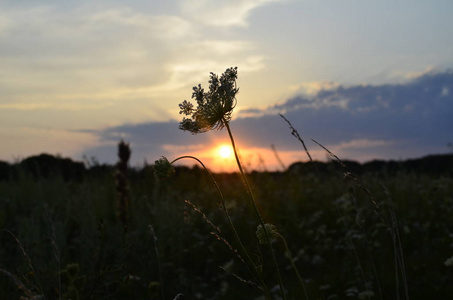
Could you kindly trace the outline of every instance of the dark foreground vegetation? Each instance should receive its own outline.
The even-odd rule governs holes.
[[[0,162],[0,299],[264,299],[251,281],[249,273],[235,251],[237,246],[219,205],[219,195],[209,176],[199,167],[177,167],[174,176],[164,181],[155,180],[152,165],[136,170],[96,164],[90,166],[69,160],[46,155],[28,158],[13,165]],[[412,160],[387,162],[378,161],[362,164],[346,161],[342,167],[337,162],[323,163],[295,163],[284,172],[253,172],[248,175],[264,219],[273,224],[286,239],[289,253],[280,240],[273,244],[287,294],[287,299],[305,299],[305,294],[300,290],[288,258],[290,252],[303,279],[310,299],[448,299],[453,293],[453,155],[441,155]],[[259,244],[255,234],[258,223],[254,217],[244,188],[238,174],[213,174],[223,193],[232,220],[260,270],[275,299],[279,299],[278,286],[270,260],[268,248]]]

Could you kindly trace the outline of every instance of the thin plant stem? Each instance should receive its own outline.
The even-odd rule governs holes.
[[[348,239],[352,247],[354,255],[354,257],[357,263],[363,283],[364,287],[368,293],[368,290],[366,279],[363,267],[358,254],[356,245],[355,244],[352,237],[350,235]],[[349,232],[350,230],[351,229],[347,226],[346,222],[343,217],[344,217],[339,210],[337,206],[337,211],[342,220],[342,223],[346,232]],[[368,298],[370,298],[369,295]]]
[[[370,190],[362,183],[361,179],[347,168],[347,167],[340,158],[324,146],[315,140],[313,139],[311,140],[322,148],[338,163],[339,163],[342,168],[346,171],[344,174],[345,178],[347,177],[353,180],[357,186],[361,188],[368,196],[370,200],[374,206],[374,210],[375,214],[379,217],[384,224],[388,224],[388,223],[382,215],[380,206],[379,206]]]
[[[309,299],[309,298],[306,287],[302,278],[294,262],[294,260],[290,251],[287,243],[285,238],[279,233],[277,233],[278,236],[282,241],[284,245],[286,251],[288,255],[291,266],[293,269],[298,279],[300,285],[304,293],[307,300]]]
[[[381,185],[389,201],[390,207],[389,211],[391,219],[388,225],[390,233],[391,232],[395,258],[395,269],[396,267],[395,273],[397,284],[397,296],[399,300],[399,281],[398,268],[399,266],[402,278],[405,297],[406,300],[410,299],[409,298],[409,292],[407,282],[407,277],[405,268],[404,257],[398,226],[396,215],[393,204],[392,198],[387,188],[381,182]]]
[[[50,239],[54,250],[54,256],[56,260],[58,268],[59,271],[61,268],[61,259],[56,239],[55,227],[52,221],[51,220],[51,224],[52,234]],[[61,273],[62,272],[58,272],[58,286],[60,292],[62,290]],[[58,299],[62,300],[61,299],[61,293],[59,293]]]
[[[289,120],[285,118],[282,114],[279,114],[288,124],[291,130],[292,130],[291,134],[298,139],[301,143],[306,153],[309,158],[309,159],[313,164],[313,160],[303,140],[300,136],[298,132],[292,125]]]
[[[28,266],[32,272],[35,278],[38,285],[39,290],[41,293],[44,299],[46,298],[41,283],[35,270],[33,266],[32,262],[30,258],[26,252],[23,245],[21,243],[15,235],[10,231],[6,229],[3,229],[3,232],[4,231],[10,235],[15,241],[20,249],[22,253],[22,254],[25,258],[27,260]]]
[[[224,121],[225,126],[227,129],[232,145],[235,156],[236,161],[242,177],[245,186],[249,195],[255,212],[264,231],[267,243],[269,247],[274,265],[276,269],[278,281],[282,297],[283,300],[287,300],[286,299],[284,288],[281,276],[280,271],[275,255],[273,248],[271,244],[271,240],[269,234],[266,229],[265,224],[261,215],[259,211],[250,185],[247,179],[238,155],[238,153],[232,132],[228,122]]]
[[[5,270],[0,268],[0,275],[2,275],[6,277],[14,284],[17,289],[21,291],[23,295],[24,296],[19,299],[35,299],[37,298],[30,289],[27,288],[22,281],[17,278],[16,276]]]
[[[271,148],[274,154],[274,155],[282,168],[282,171],[285,171],[286,170],[286,166],[285,165],[281,159],[274,145],[272,144],[271,143]]]
[[[262,291],[265,295],[267,299],[272,300],[268,289],[260,273],[257,269],[250,256],[245,248],[233,222],[232,221],[230,216],[226,207],[225,201],[221,190],[212,174],[202,161],[197,158],[193,156],[182,156],[173,160],[170,164],[172,164],[179,160],[184,159],[192,159],[198,162],[204,169],[208,174],[213,182],[220,196],[221,204],[222,209],[232,230],[239,245],[242,251],[246,257],[248,262],[253,266],[254,272],[250,269],[249,264],[245,264],[248,270],[251,274],[255,280],[259,281]]]
[[[157,260],[157,264],[158,272],[160,283],[160,291],[161,289],[160,295],[163,300],[165,300],[165,296],[164,283],[162,274],[162,270],[159,256],[158,243],[157,236],[152,225],[150,224],[149,223],[148,228],[149,232],[153,240],[154,246],[154,250]]]

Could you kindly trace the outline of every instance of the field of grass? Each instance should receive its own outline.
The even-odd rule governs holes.
[[[234,251],[239,247],[221,209],[219,195],[210,177],[200,168],[178,168],[171,178],[160,182],[154,177],[152,167],[127,171],[128,189],[127,223],[122,222],[118,215],[119,194],[115,182],[114,167],[95,168],[76,179],[65,179],[59,174],[40,177],[24,171],[0,183],[0,299],[265,299],[242,259],[243,253]],[[295,168],[280,173],[250,173],[248,178],[264,220],[274,225],[286,241],[310,299],[446,299],[453,294],[453,267],[450,258],[453,254],[453,179],[450,174],[437,175],[403,171],[362,174],[360,182],[344,177],[342,169],[331,163],[321,171],[315,169],[302,171]],[[225,205],[251,259],[259,269],[273,299],[280,299],[279,287],[268,246],[259,243],[255,233],[259,222],[254,216],[247,193],[238,174],[213,174],[225,198]],[[283,241],[278,240],[272,244],[288,299],[306,299],[305,294],[300,287]]]
[[[179,105],[182,118],[180,129],[194,134],[223,129],[228,132],[238,167],[238,174],[211,174],[196,157],[179,157],[170,162],[164,157],[140,170],[129,170],[128,163],[131,152],[128,144],[120,141],[118,149],[119,161],[115,167],[94,165],[87,170],[83,164],[44,155],[27,159],[13,166],[0,162],[0,299],[236,299],[243,300],[342,299],[446,299],[453,294],[453,155],[436,156],[402,163],[383,163],[378,161],[362,166],[353,162],[343,162],[320,144],[333,159],[330,163],[311,162],[294,164],[284,172],[254,172],[247,174],[243,169],[229,124],[235,104],[237,68],[229,68],[220,77],[211,72],[208,91],[198,85],[192,89],[197,106],[185,100]],[[198,166],[173,169],[173,164],[181,159],[192,159]],[[311,159],[304,143],[289,121],[282,116]]]

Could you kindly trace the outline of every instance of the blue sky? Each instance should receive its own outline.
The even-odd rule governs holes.
[[[116,141],[122,137],[133,146],[135,164],[156,159],[161,155],[197,154],[214,163],[213,149],[226,138],[224,131],[195,136],[177,130],[179,103],[191,96],[191,87],[199,83],[207,84],[209,72],[221,73],[229,66],[238,66],[240,91],[232,125],[244,147],[243,154],[252,167],[258,165],[260,153],[269,169],[277,166],[269,146],[273,143],[286,162],[306,158],[277,112],[284,112],[305,139],[315,138],[333,150],[341,157],[362,160],[376,158],[399,159],[449,151],[446,144],[453,141],[451,127],[453,48],[453,1],[321,1],[259,0],[225,1],[192,0],[186,1],[1,1],[0,9],[0,159],[9,161],[44,152],[81,159],[82,155],[95,156],[102,162],[115,162]],[[326,155],[313,147],[314,154],[322,160]]]

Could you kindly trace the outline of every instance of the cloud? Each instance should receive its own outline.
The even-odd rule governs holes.
[[[175,74],[188,69],[198,71],[223,71],[226,65],[244,65],[243,70],[251,69],[258,70],[263,66],[262,57],[249,41],[227,38],[220,34],[215,38],[203,34],[203,30],[194,25],[193,21],[180,15],[155,15],[131,7],[123,6],[98,7],[94,5],[84,4],[70,10],[65,10],[50,6],[35,6],[24,8],[6,8],[0,12],[0,64],[9,77],[0,79],[0,90],[2,95],[15,95],[44,94],[48,97],[63,94],[107,94],[123,95],[138,89],[148,90],[161,85],[177,89],[188,82],[176,79],[183,84],[175,85]]]
[[[202,40],[190,44],[190,48],[189,49],[193,51],[197,51],[201,49],[210,49],[214,52],[220,55],[229,55],[247,50],[251,50],[253,48],[251,43],[247,41],[237,40]]]
[[[160,93],[162,94],[171,91],[182,89],[191,85],[193,86],[193,82],[205,80],[206,74],[213,72],[219,74],[225,71],[225,65],[229,65],[233,66],[240,65],[242,73],[254,72],[264,68],[263,57],[259,56],[248,56],[237,59],[231,59],[236,56],[231,56],[228,59],[226,54],[221,55],[227,57],[223,61],[217,57],[213,57],[208,54],[213,49],[199,48],[196,56],[179,63],[168,64],[166,69],[169,74],[169,79],[165,82],[163,84],[154,86],[148,89],[148,92],[153,94]],[[226,49],[221,52],[230,54],[230,50]],[[216,42],[221,43],[225,42]]]
[[[174,34],[172,29],[181,30],[181,22],[176,22],[174,16],[165,21],[163,16],[150,17],[126,8],[121,8],[104,11],[88,11],[82,8],[71,11],[62,11],[49,7],[40,7],[20,10],[7,10],[0,14],[7,19],[9,26],[0,38],[0,64],[3,70],[8,73],[8,77],[0,79],[0,88],[2,96],[25,97],[33,96],[33,102],[46,101],[58,101],[63,95],[72,95],[96,97],[100,94],[123,95],[134,88],[158,84],[162,81],[163,70],[159,60],[166,58],[168,46],[159,41],[165,36],[170,37]],[[162,24],[173,24],[164,28]],[[188,35],[188,31],[180,34]]]
[[[214,0],[187,0],[182,3],[181,8],[183,13],[197,22],[207,26],[230,27],[244,27],[248,26],[247,20],[252,10],[269,3],[282,1],[280,0],[234,0],[230,1]]]
[[[14,113],[14,119],[22,119],[26,126],[32,126],[37,119],[28,115],[34,112],[52,112],[57,110],[66,116],[52,125],[60,128],[73,129],[79,121],[79,115],[71,115],[73,111],[85,111],[84,123],[78,127],[103,128],[107,123],[122,124],[128,122],[138,122],[151,119],[157,121],[169,120],[169,114],[160,112],[168,111],[172,105],[170,99],[182,99],[196,82],[202,82],[211,71],[220,73],[230,66],[239,66],[242,73],[255,72],[264,68],[265,59],[250,41],[234,38],[219,29],[215,30],[200,25],[177,10],[156,10],[155,7],[168,5],[160,3],[147,4],[135,2],[129,6],[119,1],[100,4],[86,1],[50,5],[30,1],[26,4],[4,5],[0,11],[0,66],[5,76],[0,76],[0,111]],[[48,117],[38,121],[39,125],[48,126]],[[149,9],[140,9],[145,5]]]
[[[294,85],[289,88],[295,93],[301,94],[310,95],[312,96],[317,94],[319,91],[324,90],[331,90],[336,88],[339,87],[339,83],[331,82],[304,82],[297,85]]]
[[[394,143],[393,141],[383,140],[379,140],[359,139],[355,139],[357,140],[352,140],[338,144],[336,147],[339,149],[359,149],[375,147],[381,147],[390,145]]]

